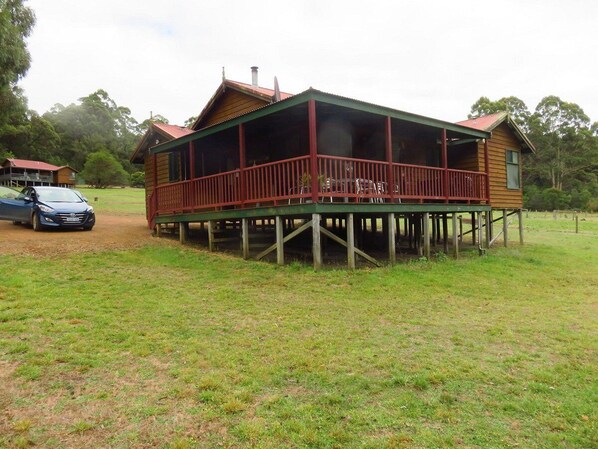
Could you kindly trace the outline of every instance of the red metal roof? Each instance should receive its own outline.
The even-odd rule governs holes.
[[[496,126],[506,118],[508,112],[499,112],[492,114],[483,116],[458,122],[456,123],[459,125],[465,126],[476,129],[485,131],[489,131],[493,130]]]
[[[515,135],[523,144],[524,152],[530,151],[535,154],[536,150],[535,147],[521,128],[512,120],[507,112],[505,111],[458,122],[456,124],[484,131],[492,132],[497,126],[506,121],[507,125],[512,129]]]
[[[225,82],[227,85],[240,88],[242,90],[261,96],[271,98],[274,96],[275,92],[273,89],[270,89],[240,82],[226,79]],[[291,97],[293,94],[282,92],[280,92],[281,100]]]
[[[166,124],[158,122],[154,122],[152,125],[167,134],[176,139],[177,138],[181,137],[194,132],[193,130],[182,126]]]
[[[9,158],[5,161],[8,162],[8,166],[25,169],[32,170],[57,171],[60,167],[50,164],[44,162],[27,160]],[[2,164],[7,167],[6,163]]]

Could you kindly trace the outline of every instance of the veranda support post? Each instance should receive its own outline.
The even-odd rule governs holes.
[[[519,229],[520,245],[523,245],[524,243],[524,235],[523,220],[523,216],[522,209],[519,209],[517,213],[518,215]]]
[[[277,215],[275,219],[276,234],[277,254],[277,265],[284,265],[284,244],[283,240],[284,238],[282,218],[280,215]]]
[[[208,223],[208,248],[210,252],[213,252],[215,249],[214,237],[215,223],[217,223],[213,220],[209,220]]]
[[[312,99],[308,101],[308,117],[309,139],[310,168],[311,176],[311,190],[312,202],[315,203],[318,201],[319,184],[318,180],[317,147],[316,110],[316,105],[315,100]]]
[[[484,216],[483,212],[477,212],[477,221],[478,243],[478,247],[480,255],[484,254],[483,237],[483,216]]]
[[[396,243],[395,214],[391,212],[392,213],[388,213],[387,220],[388,244],[389,261],[392,265],[396,263]]]
[[[508,247],[508,219],[507,210],[503,209],[502,213],[503,217],[503,241],[504,247]]]
[[[312,246],[313,262],[314,270],[318,270],[321,268],[322,264],[321,239],[320,225],[321,215],[319,214],[312,214]]]
[[[187,241],[188,237],[189,228],[189,224],[185,222],[179,222],[179,240],[181,244],[183,244]]]
[[[492,216],[490,211],[486,211],[484,215],[485,229],[485,248],[488,249],[490,248],[490,244],[492,237],[492,230],[491,232],[492,226]]]
[[[243,259],[247,260],[249,257],[249,219],[247,218],[242,218],[242,247]]]
[[[452,236],[453,252],[453,256],[456,258],[460,257],[459,256],[459,235],[457,231],[458,229],[457,218],[457,214],[453,212],[452,217]]]
[[[354,239],[354,220],[353,213],[348,213],[346,220],[347,254],[347,258],[348,268],[354,270],[356,265],[355,262]]]
[[[430,215],[428,211],[423,214],[423,226],[424,248],[424,256],[429,260],[431,256],[430,239],[430,225],[429,221],[430,219]]]

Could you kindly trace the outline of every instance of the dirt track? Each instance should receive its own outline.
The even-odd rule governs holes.
[[[97,224],[91,232],[76,230],[52,230],[41,232],[35,232],[29,227],[20,225],[16,226],[8,221],[0,221],[0,255],[15,254],[26,254],[30,255],[55,256],[71,253],[133,248],[142,246],[148,243],[152,237],[144,217],[135,216],[97,215]]]

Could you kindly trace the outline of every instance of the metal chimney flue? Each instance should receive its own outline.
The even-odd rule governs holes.
[[[258,68],[257,66],[253,66],[251,67],[252,75],[252,85],[256,87],[258,86]]]

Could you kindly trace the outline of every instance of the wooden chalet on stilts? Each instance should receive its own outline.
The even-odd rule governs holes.
[[[399,251],[430,258],[434,246],[442,244],[441,251],[457,255],[467,233],[482,253],[493,241],[492,228],[494,201],[507,221],[508,211],[517,213],[521,224],[521,197],[520,152],[533,150],[533,146],[507,116],[494,117],[493,122],[455,124],[310,89],[295,96],[257,86],[256,71],[253,85],[224,80],[193,126],[181,136],[157,145],[146,135],[131,160],[144,163],[146,168],[148,224],[159,236],[166,228],[177,230],[182,243],[192,234],[206,239],[210,251],[218,246],[240,250],[244,258],[262,259],[275,254],[277,263],[283,264],[286,257],[309,253],[316,269],[329,260],[346,259],[349,268],[354,268],[357,260],[379,265],[382,257],[394,264]],[[502,136],[494,142],[494,132]]]
[[[0,165],[0,185],[11,187],[42,186],[74,187],[76,184],[76,176],[78,171],[69,166],[57,166],[43,162],[11,158],[6,158]]]

